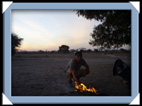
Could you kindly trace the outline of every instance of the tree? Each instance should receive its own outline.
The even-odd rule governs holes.
[[[11,34],[12,38],[12,55],[14,55],[18,49],[16,48],[20,47],[21,43],[21,40],[22,42],[23,38],[17,37],[19,36],[13,33]]]
[[[59,52],[61,52],[65,53],[69,52],[69,46],[65,45],[61,45],[59,48]]]
[[[102,23],[95,27],[94,27],[93,31],[90,35],[92,36],[93,40],[90,40],[89,44],[91,44],[93,46],[100,46],[108,48],[114,47],[115,48],[121,47],[123,45],[131,45],[131,11],[129,10],[76,10],[76,12],[78,15],[78,16],[82,15],[83,16],[87,19],[92,20],[90,19],[94,19],[98,21],[101,21]]]

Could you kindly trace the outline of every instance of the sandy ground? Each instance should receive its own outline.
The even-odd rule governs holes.
[[[74,93],[75,88],[69,88],[67,85],[67,77],[64,72],[65,67],[68,61],[73,58],[74,55],[72,53],[68,54],[64,54],[58,53],[59,54],[51,53],[34,53],[30,54],[26,53],[28,54],[16,54],[12,59],[12,96],[69,96],[73,92],[75,96],[79,95],[78,93]],[[95,87],[99,92],[99,93],[103,93],[109,96],[130,96],[131,94],[131,90],[129,90],[127,86],[123,83],[123,79],[119,76],[113,76],[113,68],[115,60],[119,58],[125,62],[129,65],[130,65],[131,61],[131,57],[130,53],[83,53],[83,57],[86,61],[88,64],[90,68],[90,74],[85,77],[80,79],[80,81],[84,83],[85,85],[89,85],[89,84]]]

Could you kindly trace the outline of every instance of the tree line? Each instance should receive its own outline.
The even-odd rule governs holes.
[[[89,41],[89,44],[93,46],[98,46],[104,48],[119,48],[123,46],[124,45],[130,45],[131,47],[131,10],[75,10],[75,11],[78,16],[82,16],[89,20],[95,19],[96,20],[101,22],[101,24],[100,24],[93,29],[92,33],[90,33],[90,35],[92,38],[93,39]],[[11,34],[12,36],[12,55],[14,55],[20,46],[22,41],[23,41],[23,38],[21,38],[17,35],[13,33]]]

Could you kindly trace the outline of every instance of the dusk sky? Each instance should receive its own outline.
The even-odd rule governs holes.
[[[58,50],[60,45],[67,45],[72,49],[84,48],[89,49],[95,49],[89,43],[89,41],[93,38],[90,36],[90,32],[91,34],[95,25],[96,26],[101,23],[100,22],[93,20],[88,20],[80,15],[79,18],[75,11],[71,10],[12,10],[11,15],[11,32],[17,34],[19,37],[24,39],[19,49],[20,50],[34,51],[35,50],[48,50],[46,51],[54,50]]]

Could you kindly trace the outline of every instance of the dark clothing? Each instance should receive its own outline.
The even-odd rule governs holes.
[[[78,71],[82,65],[85,66],[87,65],[84,59],[83,60],[82,58],[80,62],[78,62],[74,59],[73,59],[69,61],[66,67],[66,70],[71,70],[72,71],[73,70]]]

